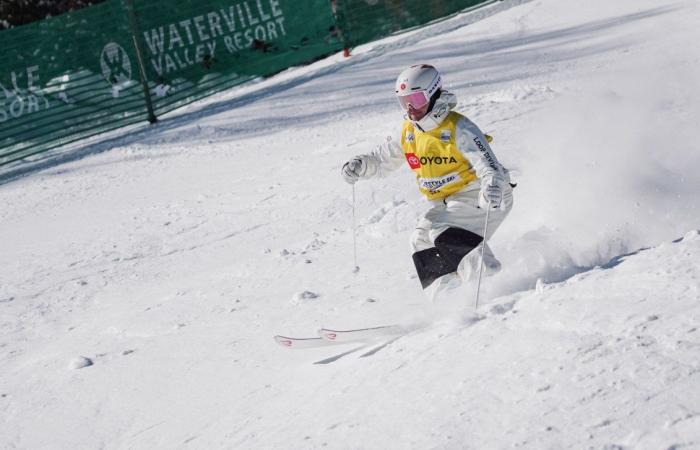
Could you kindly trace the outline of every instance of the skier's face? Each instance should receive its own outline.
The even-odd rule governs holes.
[[[416,92],[412,92],[408,94],[399,96],[398,101],[407,113],[410,119],[417,121],[423,118],[427,113],[430,103],[430,99],[425,91],[418,91]]]
[[[415,108],[411,105],[409,105],[407,112],[410,119],[415,121],[419,121],[420,120],[427,114],[428,110],[429,104],[426,104],[419,108]]]

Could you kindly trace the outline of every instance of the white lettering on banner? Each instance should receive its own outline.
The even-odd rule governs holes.
[[[224,37],[224,42],[227,50],[231,53],[235,53],[242,50],[249,49],[252,45],[254,39],[265,42],[276,39],[280,36],[285,36],[286,32],[284,28],[284,18],[279,18],[272,21],[266,22],[251,29],[246,30],[245,33],[238,32]]]
[[[247,2],[244,2],[243,5],[247,13],[248,20],[249,25],[255,25],[259,23],[259,19],[255,18],[252,16],[248,5]]]
[[[263,22],[268,20],[272,17],[268,14],[265,14],[263,8],[261,4],[261,0],[256,0],[257,5],[260,16],[260,17]]]
[[[209,23],[209,27],[211,31],[212,38],[216,38],[218,34],[219,36],[224,34],[223,30],[221,26],[221,20],[218,15],[218,14],[214,12],[209,12],[207,16]]]
[[[38,70],[39,70],[38,66],[31,66],[26,69],[27,79],[27,90],[31,90],[35,89],[34,81],[38,81]],[[17,79],[13,77],[13,79],[15,79],[16,80]]]
[[[246,25],[243,19],[243,14],[240,3],[235,6],[238,12],[238,17],[242,24],[242,27],[246,27],[250,25]]]
[[[38,95],[31,94],[25,95],[6,96],[6,102],[0,103],[0,123],[5,122],[11,119],[17,119],[24,115],[31,114],[42,110],[47,110],[51,107],[49,100],[39,92]]]
[[[0,102],[0,123],[6,122],[12,119],[16,119],[22,116],[49,109],[51,105],[47,97],[44,96],[39,85],[39,66],[31,66],[19,71],[10,71],[10,89],[0,82],[0,90],[4,97]]]
[[[228,13],[225,9],[220,10],[221,17],[222,17],[228,28],[229,32],[234,32],[236,29],[235,17],[233,9],[233,7],[230,7]],[[215,14],[217,13],[212,13]],[[230,12],[230,17],[229,15]]]
[[[273,15],[274,17],[278,17],[283,15],[283,11],[280,9],[279,2],[278,0],[270,0],[270,5],[272,9]]]
[[[192,35],[190,27],[191,22],[192,21],[188,19],[188,20],[181,21],[180,24],[185,30],[187,34],[188,40],[188,45],[192,45],[194,41]]]
[[[206,41],[210,39],[210,38],[206,33],[206,29],[203,23],[205,19],[206,18],[202,15],[194,18],[195,28],[197,29],[198,35],[201,41]]]
[[[170,24],[169,27],[170,36],[168,50],[172,50],[175,45],[179,45],[180,48],[184,47],[184,43],[179,33],[175,24]]]
[[[191,48],[186,48],[181,52],[176,52],[165,54],[151,60],[153,66],[158,74],[169,73],[174,71],[186,69],[204,60],[205,56],[215,54],[216,48],[216,42],[209,42],[205,44],[196,45],[193,52]]]
[[[150,54],[150,63],[154,70],[161,76],[200,64],[207,64],[214,59],[217,48],[217,40],[222,39],[226,51],[234,53],[260,45],[264,47],[269,42],[287,36],[284,24],[285,18],[279,0],[243,0],[234,5],[145,31],[143,35],[147,50]]]

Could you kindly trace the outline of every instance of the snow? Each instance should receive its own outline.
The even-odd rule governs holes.
[[[91,365],[93,365],[92,359],[81,356],[75,358],[70,362],[69,367],[70,368],[75,370],[91,366]]]
[[[148,129],[140,129],[77,153],[82,157],[0,184],[0,448],[417,448],[700,448],[700,275],[698,107],[700,103],[699,4],[693,1],[616,0],[508,0],[360,48],[346,61],[340,55],[249,84],[188,107]],[[355,185],[358,271],[353,271],[352,190],[338,174],[345,159],[369,150],[400,125],[400,111],[392,95],[393,80],[402,67],[427,60],[444,71],[447,87],[459,96],[458,108],[494,137],[493,149],[517,180],[514,208],[490,244],[504,266],[502,272],[483,281],[478,315],[473,316],[473,285],[451,304],[429,305],[412,270],[408,240],[416,221],[427,208],[407,168],[384,179]],[[330,364],[312,364],[351,349],[353,345],[293,351],[275,345],[272,335],[312,336],[318,328],[370,327],[394,323],[409,324],[413,331],[366,358],[354,352]]]

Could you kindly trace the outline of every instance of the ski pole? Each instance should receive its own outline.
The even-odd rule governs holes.
[[[357,263],[357,250],[356,227],[356,223],[355,206],[356,202],[355,197],[355,184],[352,184],[352,225],[353,231],[352,229],[353,235],[353,261],[354,265],[353,272],[356,273],[359,271],[359,267]]]
[[[480,287],[482,275],[484,264],[484,255],[486,243],[487,230],[488,230],[489,215],[491,208],[491,203],[489,202],[487,206],[486,213],[482,245],[479,271],[478,275],[476,295],[475,304],[475,311],[478,307],[479,298],[480,292]]]

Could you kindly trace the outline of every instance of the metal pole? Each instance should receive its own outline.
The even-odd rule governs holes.
[[[338,34],[338,36],[343,46],[343,56],[347,58],[351,56],[349,47],[342,27],[339,22],[338,7],[337,0],[332,0],[331,3],[332,10],[335,24],[335,28]],[[345,2],[341,2],[344,9],[346,7]]]
[[[480,286],[481,282],[484,263],[484,255],[486,243],[487,230],[488,230],[489,215],[491,208],[491,203],[489,202],[487,206],[486,213],[482,245],[480,261],[480,266],[478,276],[476,296],[475,303],[475,311],[478,307],[479,298],[480,292]]]
[[[352,217],[353,239],[353,261],[354,265],[353,272],[359,272],[359,267],[357,263],[357,250],[356,227],[355,202],[355,184],[352,184]]]
[[[139,34],[139,29],[133,0],[125,0],[128,12],[130,29],[137,58],[139,68],[139,72],[144,93],[145,100],[148,113],[148,121],[151,123],[156,123],[157,121],[152,102],[149,89],[144,65],[142,55],[140,42],[138,38]]]

